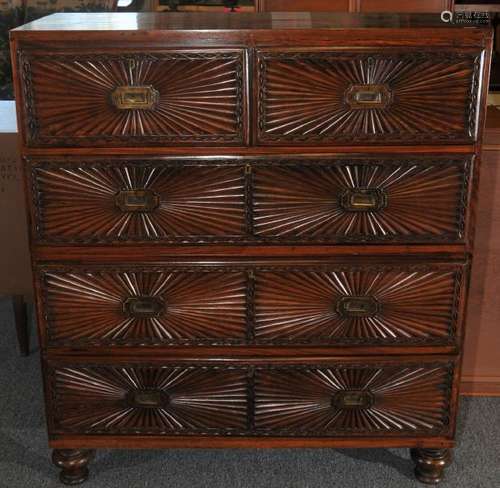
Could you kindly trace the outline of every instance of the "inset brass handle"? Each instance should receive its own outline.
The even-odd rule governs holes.
[[[145,408],[157,408],[161,406],[164,402],[164,400],[162,392],[158,390],[137,390],[130,393],[128,399],[129,404],[134,407]]]
[[[344,317],[370,317],[376,315],[380,308],[379,302],[374,298],[370,296],[344,296],[337,303],[337,312]]]
[[[343,192],[340,199],[340,204],[345,210],[353,212],[360,212],[377,211],[383,208],[387,205],[387,194],[381,189],[359,188],[352,189],[348,189]]]
[[[368,408],[372,405],[374,400],[373,396],[370,391],[364,390],[343,390],[345,391],[340,391],[335,394],[332,399],[332,406],[342,409],[363,409]]]
[[[115,204],[124,212],[149,212],[155,210],[159,205],[159,196],[151,190],[146,189],[144,190],[122,190],[115,195]]]
[[[381,108],[385,108],[390,103],[392,96],[390,89],[386,85],[380,84],[357,84],[350,86],[346,93],[346,100],[352,109]]]
[[[142,296],[140,297],[132,297],[125,300],[123,304],[123,309],[126,314],[135,318],[145,318],[158,317],[163,313],[165,306],[164,301],[157,297]]]
[[[155,107],[159,100],[159,92],[151,86],[117,86],[111,95],[112,102],[117,109],[124,110],[150,110]]]

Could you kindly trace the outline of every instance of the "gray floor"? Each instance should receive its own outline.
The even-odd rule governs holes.
[[[365,450],[300,449],[296,450],[186,450],[161,451],[99,451],[91,467],[91,476],[85,487],[128,488],[156,487],[181,488],[321,488],[325,487],[402,488],[423,486],[414,481],[408,451],[395,449]],[[34,351],[29,358],[20,358],[17,353],[10,303],[0,299],[0,389],[1,393],[0,414],[0,487],[5,488],[58,487],[57,470],[50,464],[45,431],[38,353]],[[461,404],[459,447],[455,451],[455,461],[448,471],[443,487],[489,488],[500,487],[500,399],[464,399]]]

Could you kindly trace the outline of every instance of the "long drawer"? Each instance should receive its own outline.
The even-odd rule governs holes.
[[[470,143],[476,140],[478,125],[477,114],[483,57],[483,51],[446,48],[438,51],[419,46],[411,49],[306,49],[302,50],[258,49],[255,56],[255,100],[248,108],[245,101],[251,95],[246,80],[246,52],[242,49],[220,50],[150,50],[130,49],[119,54],[105,51],[89,52],[84,50],[43,52],[27,49],[19,53],[24,111],[26,144],[31,147],[66,146],[184,146],[245,145],[249,142],[259,145],[288,145],[445,144]],[[254,141],[248,139],[248,119],[254,123]]]
[[[452,383],[455,370],[454,361],[426,359],[418,362],[398,359],[386,361],[353,358],[341,363],[286,365],[282,364],[239,365],[220,362],[216,365],[195,365],[160,363],[115,362],[115,364],[50,361],[46,367],[49,429],[51,434],[151,435],[275,436],[309,436],[313,437],[358,436],[446,436],[454,429],[450,422],[454,408]]]
[[[402,263],[353,260],[336,262],[332,259],[319,262],[256,264],[235,263],[149,266],[134,265],[42,266],[37,271],[38,292],[45,312],[41,325],[43,346],[91,347],[135,345],[270,345],[278,346],[311,345],[360,345],[364,346],[433,345],[456,345],[461,336],[464,286],[467,274],[462,263]]]
[[[19,63],[22,73],[26,143],[30,146],[145,146],[188,145],[192,146],[239,145],[244,143],[246,127],[245,85],[245,54],[243,50],[151,50],[144,52],[133,50],[120,52],[60,51],[51,52],[31,50],[20,51]]]
[[[261,243],[353,243],[376,242],[448,243],[464,241],[468,223],[468,208],[473,157],[469,155],[420,156],[374,156],[256,159],[190,159],[136,160],[121,158],[82,160],[34,160],[29,162],[33,192],[33,235],[42,243],[92,243],[111,244],[132,242]]]
[[[482,61],[482,51],[467,52],[451,49],[429,50],[422,46],[417,48],[376,50],[306,50],[261,49],[257,51],[258,111],[256,126],[257,144],[274,145],[391,144],[409,144],[432,143],[443,144],[470,143],[477,138],[477,112]]]

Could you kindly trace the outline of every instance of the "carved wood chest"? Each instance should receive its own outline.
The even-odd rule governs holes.
[[[56,14],[12,32],[12,48],[24,163],[50,446],[64,483],[85,481],[93,449],[112,447],[411,447],[420,481],[438,483],[453,446],[477,184],[491,41],[490,29],[442,24],[437,16],[380,15],[255,14],[233,16],[174,14]]]

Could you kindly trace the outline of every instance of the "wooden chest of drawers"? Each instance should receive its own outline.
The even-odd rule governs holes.
[[[57,14],[13,31],[12,46],[27,195],[50,444],[64,483],[85,481],[93,448],[103,447],[380,447],[412,447],[418,479],[428,483],[439,482],[453,446],[477,183],[491,40],[489,28],[444,25],[432,16],[336,16],[328,14],[264,14],[231,16],[174,14]]]

